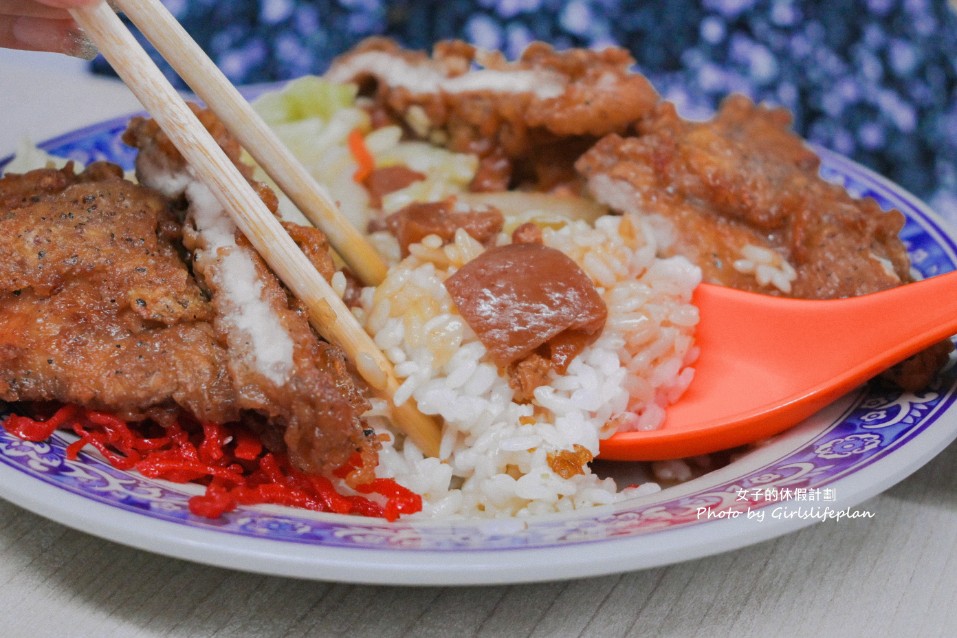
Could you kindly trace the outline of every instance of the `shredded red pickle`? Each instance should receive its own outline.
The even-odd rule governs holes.
[[[355,486],[356,494],[342,494],[328,477],[303,473],[293,467],[285,455],[265,450],[256,434],[240,424],[197,423],[186,417],[164,428],[151,424],[130,424],[113,415],[66,404],[44,420],[11,413],[3,422],[3,427],[14,436],[36,442],[47,440],[57,429],[72,430],[80,438],[66,447],[66,458],[75,461],[82,449],[89,445],[95,449],[114,467],[124,470],[135,470],[144,476],[179,483],[197,483],[205,486],[205,493],[189,498],[189,511],[198,516],[217,518],[241,505],[271,503],[316,511],[384,518],[392,522],[402,515],[422,511],[422,497],[390,479],[377,478],[366,484]],[[362,463],[358,453],[333,474],[342,480]],[[364,495],[378,495],[375,501]]]

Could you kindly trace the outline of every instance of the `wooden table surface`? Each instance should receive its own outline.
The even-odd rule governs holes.
[[[915,474],[857,508],[873,513],[873,518],[820,522],[798,532],[740,550],[667,567],[603,577],[528,585],[447,588],[366,586],[293,580],[208,567],[128,548],[49,521],[0,500],[0,633],[1,637],[304,636],[719,636],[957,636],[957,447],[952,445]],[[10,152],[24,135],[38,141],[89,123],[137,110],[137,102],[115,82],[90,78],[48,56],[0,52],[0,157]]]

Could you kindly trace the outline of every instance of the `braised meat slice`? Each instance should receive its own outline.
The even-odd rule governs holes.
[[[409,245],[423,241],[426,236],[435,235],[447,243],[454,239],[457,230],[462,229],[475,239],[481,243],[488,243],[500,232],[504,225],[504,216],[497,210],[488,206],[482,210],[457,210],[454,200],[450,199],[437,202],[421,203],[413,203],[388,216],[384,221],[385,225],[398,241],[403,255],[407,255]]]
[[[564,372],[574,357],[600,336],[607,317],[607,307],[592,282],[575,262],[558,250],[533,242],[510,244],[489,249],[457,271],[445,281],[445,285],[458,309],[500,366],[514,368],[520,372],[515,385],[521,396],[526,398],[538,383],[530,381],[531,377],[539,378],[552,369]]]
[[[376,208],[381,208],[383,197],[408,186],[413,183],[425,179],[426,175],[402,165],[391,165],[372,169],[362,182],[370,196],[370,204]]]

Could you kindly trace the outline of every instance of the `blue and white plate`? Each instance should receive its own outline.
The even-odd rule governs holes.
[[[243,507],[215,521],[190,515],[186,502],[197,488],[148,479],[112,468],[95,455],[83,454],[74,463],[63,458],[71,438],[59,433],[46,443],[25,443],[0,430],[0,496],[50,519],[111,540],[166,555],[240,570],[313,579],[386,584],[471,584],[512,583],[582,577],[658,566],[747,546],[823,520],[870,515],[856,506],[908,476],[957,437],[957,373],[949,370],[920,395],[863,388],[722,468],[685,484],[614,506],[526,520],[399,521],[395,523],[347,516],[316,514],[272,506]],[[873,196],[882,206],[898,208],[908,218],[903,234],[916,270],[925,277],[956,269],[957,238],[925,205],[898,187],[846,159],[821,150],[825,177],[843,183],[853,194]],[[49,153],[83,162],[106,159],[130,169],[134,153],[119,140],[126,120],[113,120],[43,143]]]

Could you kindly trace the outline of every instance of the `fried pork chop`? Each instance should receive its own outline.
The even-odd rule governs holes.
[[[702,268],[703,280],[755,292],[804,298],[823,299],[862,295],[911,282],[909,257],[899,235],[905,219],[898,210],[883,211],[872,198],[853,198],[844,188],[819,177],[820,158],[790,129],[790,116],[783,110],[756,105],[742,95],[728,97],[712,120],[694,123],[680,118],[671,104],[661,103],[652,115],[638,122],[634,136],[607,135],[576,162],[594,197],[617,211],[650,214],[662,219],[671,239],[664,253],[684,255]],[[910,390],[925,386],[947,360],[952,345],[947,340],[914,357],[889,373],[896,383]]]
[[[157,191],[124,180],[118,167],[99,164],[75,175],[71,165],[61,170],[46,169],[0,178],[0,278],[0,399],[11,401],[58,401],[111,411],[128,420],[171,421],[182,409],[201,421],[226,422],[243,420],[263,433],[268,446],[287,449],[294,464],[307,471],[323,471],[340,465],[358,450],[371,462],[374,445],[364,433],[360,416],[367,406],[339,348],[319,340],[288,294],[257,255],[233,232],[221,239],[233,245],[213,249],[189,221],[184,229],[174,202]],[[304,229],[297,234],[318,255],[325,242],[314,236],[319,231]]]
[[[152,119],[132,118],[123,140],[137,148],[136,171],[138,181],[159,191],[176,203],[183,226],[183,244],[191,256],[192,274],[209,297],[214,310],[214,326],[231,353],[227,367],[241,407],[269,423],[278,422],[291,459],[301,468],[312,472],[327,469],[331,461],[340,464],[354,451],[362,452],[364,471],[374,468],[374,442],[365,435],[361,415],[369,406],[340,348],[319,339],[310,326],[305,311],[268,268],[208,190],[193,177],[180,154]],[[191,105],[198,118],[272,211],[276,212],[277,198],[269,188],[251,179],[252,169],[240,160],[241,148],[211,111]],[[317,228],[285,224],[289,233],[327,281],[336,272],[325,237]]]
[[[601,135],[626,131],[633,122],[649,113],[658,101],[658,94],[646,78],[629,70],[634,61],[625,49],[612,47],[602,50],[571,49],[560,52],[541,42],[532,43],[518,60],[510,63],[499,53],[479,50],[463,41],[439,42],[431,58],[424,53],[403,50],[392,41],[372,37],[336,60],[325,77],[333,82],[354,82],[375,99],[375,118],[401,122],[414,134],[458,151],[477,154],[482,162],[473,184],[473,190],[503,190],[511,184],[530,179],[553,186],[573,176],[572,161]]]
[[[726,100],[714,118],[707,122],[689,122],[679,117],[672,105],[663,103],[653,116],[640,121],[636,136],[608,135],[578,161],[577,166],[588,179],[593,194],[618,209],[630,209],[663,216],[674,227],[676,240],[668,250],[685,255],[701,265],[706,280],[753,291],[807,298],[829,298],[866,294],[910,281],[909,260],[899,234],[905,219],[898,211],[883,212],[872,198],[853,199],[844,188],[819,178],[820,159],[789,128],[790,118],[786,111],[758,106],[739,94]],[[757,282],[752,274],[739,270],[743,247],[749,244],[770,250],[790,263],[796,272],[785,290]]]
[[[0,398],[9,401],[55,400],[114,411],[128,419],[154,418],[165,422],[181,407],[203,420],[225,421],[238,415],[229,378],[224,373],[227,355],[211,325],[212,308],[191,276],[173,244],[179,231],[164,197],[123,180],[119,169],[96,165],[75,176],[71,165],[61,170],[46,169],[0,178],[0,198],[5,205],[0,223]],[[34,193],[14,201],[17,191]]]

